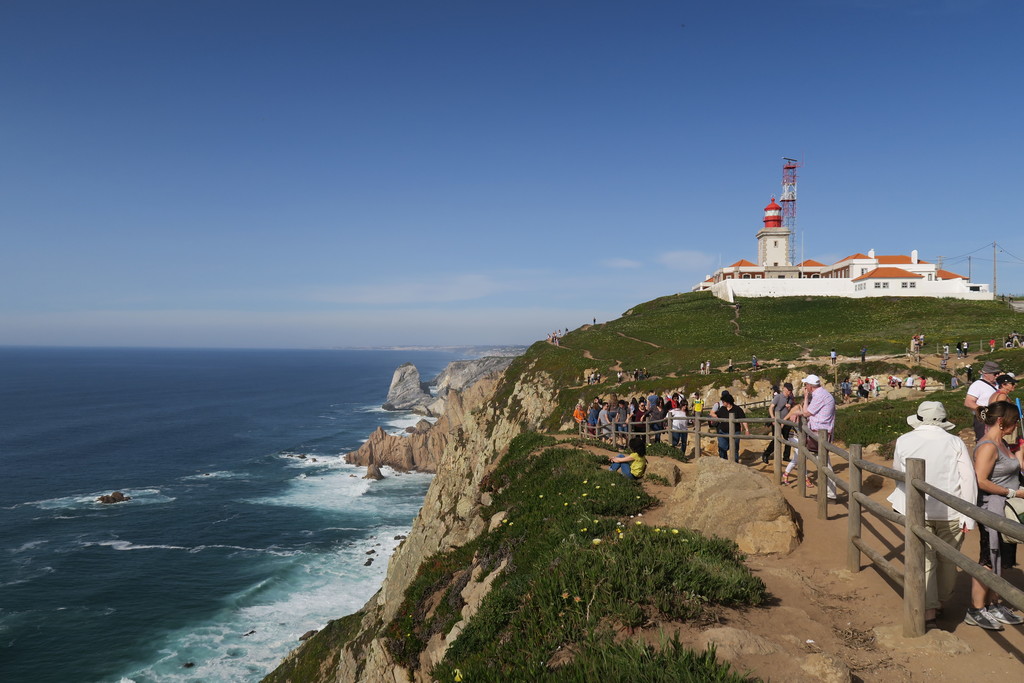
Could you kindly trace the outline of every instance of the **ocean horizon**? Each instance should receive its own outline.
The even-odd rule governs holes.
[[[1,508],[7,521],[0,535],[0,675],[5,680],[62,681],[259,681],[298,643],[301,634],[360,608],[379,587],[390,555],[420,509],[431,474],[386,472],[380,483],[362,479],[365,469],[344,463],[342,455],[357,448],[377,426],[398,434],[421,417],[381,410],[395,367],[412,361],[427,379],[463,355],[445,351],[0,347],[0,459],[5,471]],[[95,499],[118,489],[132,499],[106,506]]]

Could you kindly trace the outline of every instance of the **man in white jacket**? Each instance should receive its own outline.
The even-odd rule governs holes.
[[[907,422],[914,430],[896,439],[893,468],[903,473],[907,458],[919,458],[925,461],[925,482],[973,504],[977,503],[977,482],[969,450],[962,439],[947,432],[955,426],[946,420],[947,413],[943,405],[936,401],[924,401],[919,406],[916,414],[908,417]],[[929,628],[933,628],[937,610],[952,597],[956,576],[956,565],[926,545],[925,556],[926,603],[925,621]],[[974,520],[927,495],[925,505],[926,528],[959,551],[966,531],[974,528]],[[905,513],[905,483],[899,482],[888,499],[896,512]]]

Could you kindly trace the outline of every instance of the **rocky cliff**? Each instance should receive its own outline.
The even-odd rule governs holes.
[[[480,489],[481,480],[515,436],[527,429],[536,429],[555,405],[556,389],[548,377],[541,373],[533,376],[531,383],[515,383],[507,403],[499,405],[494,402],[496,379],[479,381],[464,392],[451,394],[446,415],[411,450],[411,457],[434,462],[436,474],[409,535],[390,558],[388,572],[380,590],[364,607],[359,636],[354,637],[341,653],[337,680],[341,682],[413,681],[413,675],[392,661],[382,641],[376,637],[377,630],[395,617],[404,593],[424,560],[437,552],[463,545],[487,528],[487,522],[480,514],[481,507],[487,503]]]
[[[405,363],[397,368],[393,376],[386,400],[382,407],[387,410],[405,410],[427,415],[440,414],[433,412],[431,405],[435,403],[435,399],[428,390],[428,384],[422,381],[418,370],[413,363]]]
[[[504,371],[514,359],[513,357],[486,357],[473,360],[452,361],[436,378],[428,382],[422,380],[418,370],[412,363],[406,363],[396,368],[386,400],[382,407],[387,410],[396,410],[409,411],[434,418],[443,415],[447,411],[446,400],[450,393],[464,390],[485,377]],[[437,396],[431,395],[429,389],[431,385],[436,385]]]
[[[473,360],[452,361],[431,383],[436,386],[437,396],[446,397],[450,391],[461,391],[486,376],[504,371],[514,359],[513,357],[486,357]]]

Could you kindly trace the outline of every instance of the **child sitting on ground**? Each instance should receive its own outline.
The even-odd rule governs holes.
[[[611,471],[618,471],[628,479],[638,479],[643,475],[646,469],[646,444],[643,438],[639,436],[634,436],[628,441],[629,455],[621,454],[609,457]]]

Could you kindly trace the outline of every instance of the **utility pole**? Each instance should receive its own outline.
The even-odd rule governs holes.
[[[993,295],[996,297],[997,293],[997,243],[993,241]]]

